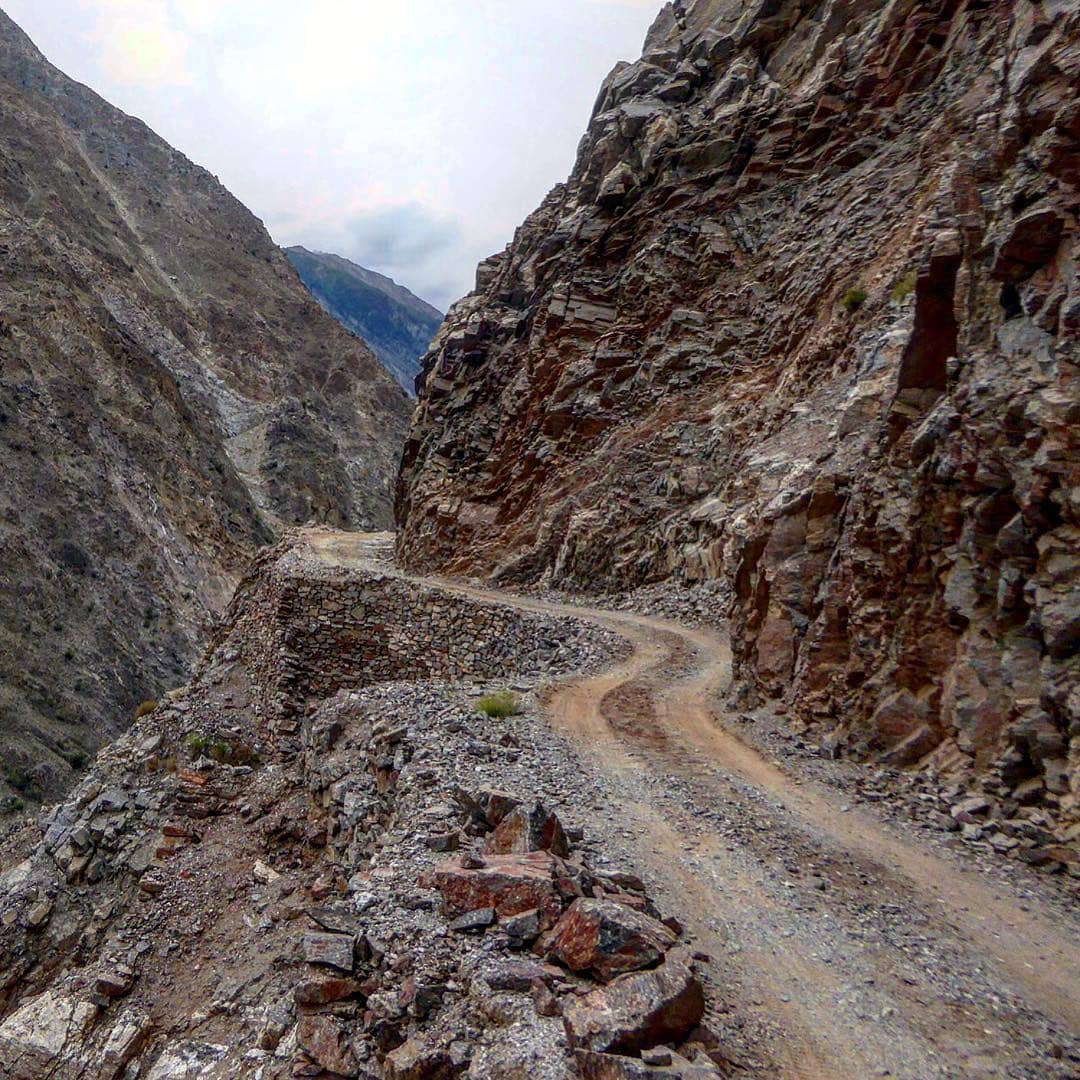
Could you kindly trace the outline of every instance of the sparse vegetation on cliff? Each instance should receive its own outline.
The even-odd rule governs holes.
[[[841,303],[849,313],[853,313],[860,309],[865,303],[868,298],[868,294],[862,287],[856,287],[849,290],[845,295]]]
[[[201,733],[192,733],[185,741],[185,748],[193,761],[202,758],[209,758],[219,763],[234,766],[256,766],[259,762],[258,754],[249,746],[243,743],[236,743]]]
[[[899,280],[891,292],[891,299],[898,303],[903,301],[914,292],[917,284],[917,272],[912,270]]]

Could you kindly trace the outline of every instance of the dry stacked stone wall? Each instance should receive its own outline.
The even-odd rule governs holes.
[[[228,642],[266,695],[261,708],[284,720],[309,700],[325,698],[344,688],[357,688],[392,680],[434,679],[486,681],[555,670],[577,623],[519,610],[416,581],[375,567],[340,567],[323,562],[303,544],[286,544],[263,554],[238,592],[227,619]]]

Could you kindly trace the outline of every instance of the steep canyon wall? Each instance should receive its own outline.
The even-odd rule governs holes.
[[[1074,814],[1080,741],[1080,553],[1077,361],[1080,357],[1076,227],[1080,198],[1080,4],[1021,0],[703,0],[664,7],[638,63],[618,66],[603,85],[572,174],[521,227],[509,249],[480,266],[476,291],[453,309],[426,362],[426,376],[399,482],[400,555],[413,567],[484,573],[505,582],[548,581],[592,591],[662,579],[728,579],[737,667],[745,684],[831,730],[846,747],[906,765],[929,754],[998,771],[1006,789],[1026,784]]]
[[[389,524],[393,479],[408,409],[407,398],[366,347],[317,306],[260,222],[217,181],[145,127],[49,65],[16,25],[0,14],[0,542],[0,812],[60,792],[104,740],[124,730],[139,703],[183,682],[205,639],[207,621],[220,611],[248,558],[282,526],[315,519],[348,527]]]

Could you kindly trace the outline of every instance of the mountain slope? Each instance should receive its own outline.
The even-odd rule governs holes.
[[[573,173],[522,226],[509,250],[481,266],[478,291],[452,309],[430,356],[399,483],[400,554],[410,565],[601,590],[669,577],[726,581],[735,660],[744,684],[830,732],[836,744],[901,765],[923,760],[992,772],[992,783],[1076,819],[1080,782],[1080,569],[1077,216],[1080,205],[1080,11],[1075,3],[1037,5],[1017,0],[810,0],[701,0],[666,5],[649,36],[642,61],[617,67],[603,86]]]
[[[443,320],[442,313],[390,279],[336,255],[311,252],[302,247],[292,247],[285,250],[305,284],[323,307],[368,344],[405,389],[411,393],[423,358]]]
[[[126,726],[137,703],[181,682],[205,631],[254,547],[271,539],[279,524],[316,519],[347,525],[381,525],[389,519],[391,478],[409,402],[370,352],[317,306],[259,222],[215,180],[152,133],[49,65],[19,29],[0,13],[0,746],[8,785],[26,797],[57,791],[90,750]]]

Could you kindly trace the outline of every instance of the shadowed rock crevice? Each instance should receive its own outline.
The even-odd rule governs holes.
[[[915,310],[912,337],[899,365],[898,386],[899,390],[911,389],[945,391],[948,380],[947,362],[957,355],[958,329],[954,308],[957,276],[962,260],[958,234],[952,234],[938,239],[926,265],[920,268],[915,289]]]

